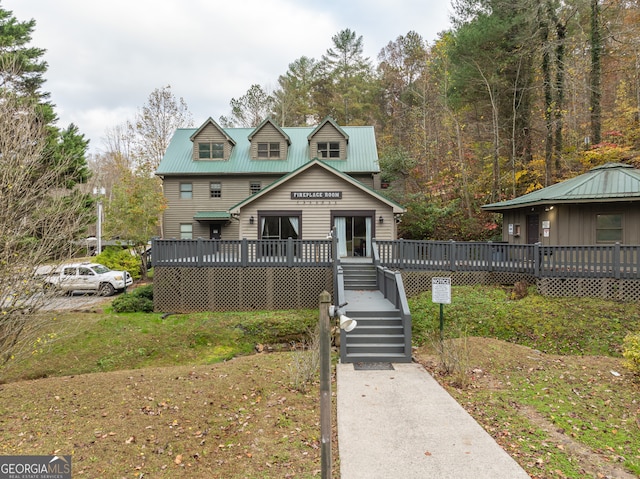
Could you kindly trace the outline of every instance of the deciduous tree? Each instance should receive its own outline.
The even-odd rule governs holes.
[[[55,158],[49,156],[50,136],[45,125],[38,120],[37,108],[33,105],[27,105],[14,95],[4,92],[0,96],[0,367],[30,348],[33,342],[53,321],[53,314],[42,312],[42,306],[46,304],[51,294],[35,272],[46,272],[38,267],[72,256],[79,247],[77,241],[85,235],[87,224],[93,219],[90,208],[91,201],[87,196],[66,187],[75,183],[76,152],[60,149]]]

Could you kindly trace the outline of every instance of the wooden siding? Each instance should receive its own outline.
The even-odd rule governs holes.
[[[346,160],[347,158],[347,142],[345,138],[331,123],[327,122],[320,128],[310,140],[309,150],[310,148],[310,159],[318,157],[317,142],[340,142],[340,159],[331,159],[335,161]]]
[[[193,219],[194,215],[199,211],[225,211],[250,195],[250,182],[259,181],[263,188],[279,178],[278,176],[236,176],[232,177],[222,175],[215,177],[189,177],[179,178],[169,177],[164,179],[164,193],[168,206],[164,213],[164,238],[180,238],[180,224],[192,222],[193,228],[193,238],[209,238],[209,222],[200,222]],[[222,239],[238,239],[238,220],[232,219],[221,229]],[[180,183],[190,182],[193,186],[192,199],[188,200],[180,199]],[[222,196],[218,198],[210,198],[210,182],[220,182],[222,189]]]
[[[596,216],[600,214],[623,214],[623,237],[622,244],[640,244],[640,207],[634,203],[584,203],[586,204],[554,205],[553,209],[548,210],[543,206],[506,211],[503,216],[503,229],[502,240],[514,244],[527,244],[527,216],[534,214],[539,215],[539,242],[544,245],[596,245]],[[509,224],[520,225],[521,233],[519,237],[509,235]],[[549,236],[544,237],[543,221],[549,221]]]
[[[331,230],[331,215],[337,211],[342,210],[348,211],[359,210],[375,211],[373,230],[374,237],[382,239],[396,239],[395,221],[391,207],[345,180],[320,167],[313,167],[288,180],[284,185],[250,203],[241,210],[240,238],[257,239],[259,226],[257,220],[259,211],[302,211],[301,229],[304,239],[324,239]],[[328,200],[291,200],[292,191],[342,191],[342,199]],[[384,223],[380,224],[378,220],[381,215]],[[254,225],[249,222],[253,215]]]
[[[280,132],[270,123],[265,123],[265,125],[257,132],[253,136],[251,141],[250,154],[251,159],[256,161],[267,160],[274,160],[277,158],[258,158],[258,143],[269,143],[278,142],[280,145],[280,157],[277,159],[286,160],[288,155],[288,145],[286,140]]]
[[[210,123],[203,128],[193,140],[193,160],[202,161],[224,161],[228,160],[231,154],[232,146],[222,132],[212,124]],[[198,144],[200,142],[207,142],[224,143],[224,159],[208,159],[201,160],[199,159]]]

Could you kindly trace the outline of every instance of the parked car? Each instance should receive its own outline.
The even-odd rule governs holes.
[[[47,274],[43,277],[45,281],[54,287],[66,292],[79,291],[93,291],[103,296],[111,296],[117,291],[122,291],[134,282],[131,276],[127,271],[113,271],[101,264],[83,262],[85,263],[78,263],[64,264]]]

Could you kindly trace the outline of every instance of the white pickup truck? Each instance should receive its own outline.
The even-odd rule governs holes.
[[[132,278],[128,272],[124,271],[113,271],[103,265],[95,263],[74,263],[62,265],[43,275],[44,280],[55,288],[68,292],[77,291],[93,291],[103,296],[111,296],[117,291],[122,291],[133,282]]]

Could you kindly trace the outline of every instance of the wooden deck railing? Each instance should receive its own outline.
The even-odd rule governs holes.
[[[640,246],[615,244],[611,245],[576,246],[513,245],[504,243],[400,240],[373,240],[373,259],[375,264],[391,269],[425,271],[470,271],[509,272],[529,274],[537,278],[548,277],[572,278],[577,277],[591,277],[625,279],[639,279]],[[276,267],[309,266],[332,266],[332,240],[207,240],[154,240],[152,247],[153,266],[241,267],[254,266]]]
[[[331,240],[294,240],[290,238],[286,240],[206,240],[202,239],[192,240],[167,240],[157,239],[152,242],[152,266],[226,267],[273,266],[289,267],[294,266],[331,266]]]
[[[379,240],[374,242],[379,265],[406,270],[435,271],[492,271],[526,273],[538,278],[547,277],[559,277],[566,278],[589,277],[624,279],[640,279],[639,270],[640,246],[636,245],[557,246],[529,245],[514,245],[503,243],[482,242],[428,241],[400,240],[394,241]]]

